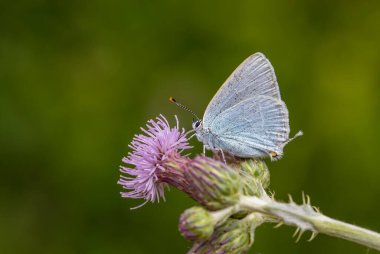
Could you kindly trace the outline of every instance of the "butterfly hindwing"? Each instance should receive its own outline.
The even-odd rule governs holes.
[[[242,101],[218,115],[210,126],[210,132],[214,134],[215,142],[219,145],[221,149],[228,151],[237,156],[244,157],[251,157],[253,152],[257,150],[265,153],[274,152],[281,156],[283,147],[289,139],[289,120],[287,107],[283,101],[267,96],[256,96]]]

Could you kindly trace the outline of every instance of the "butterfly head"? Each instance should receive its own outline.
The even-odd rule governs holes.
[[[193,119],[192,127],[194,131],[195,130],[196,131],[201,129],[202,127],[202,120],[198,119]]]

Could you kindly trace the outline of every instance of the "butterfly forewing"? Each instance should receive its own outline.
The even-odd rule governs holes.
[[[280,100],[281,98],[274,70],[268,59],[261,53],[255,53],[249,57],[241,64],[236,69],[225,82],[215,95],[209,104],[204,114],[203,123],[204,128],[207,129],[219,114],[242,101],[255,96],[264,95]]]

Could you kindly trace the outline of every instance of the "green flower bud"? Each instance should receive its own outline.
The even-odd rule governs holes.
[[[261,160],[256,160],[250,159],[241,163],[241,168],[240,173],[243,177],[242,178],[244,182],[243,185],[243,191],[245,195],[256,196],[262,196],[264,189],[269,186],[270,178],[270,174],[265,162]]]
[[[208,240],[201,242],[196,242],[189,253],[195,254],[224,253],[233,254],[237,254],[246,253],[249,249],[253,243],[255,224],[250,220],[242,219],[244,220],[231,219],[230,217],[226,222],[219,226],[215,228],[214,234]]]
[[[198,156],[192,160],[188,168],[185,172],[185,177],[189,184],[189,188],[191,197],[209,210],[213,211],[225,208],[236,204],[239,200],[241,192],[241,178],[238,171],[229,167],[223,163],[203,156]]]
[[[193,207],[184,211],[181,215],[179,222],[179,230],[182,236],[188,240],[204,240],[209,238],[212,234],[214,230],[215,223],[216,223],[212,215],[207,210],[202,207]]]

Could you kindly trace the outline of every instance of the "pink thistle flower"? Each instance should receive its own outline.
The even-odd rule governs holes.
[[[180,155],[183,150],[191,148],[188,142],[187,136],[189,132],[179,128],[178,118],[175,116],[176,122],[176,126],[171,128],[168,122],[164,116],[161,115],[154,120],[149,120],[146,125],[146,129],[140,128],[145,134],[135,135],[129,146],[133,151],[128,154],[122,161],[132,166],[121,166],[120,171],[128,176],[122,174],[118,183],[128,192],[121,192],[121,196],[126,198],[143,199],[147,200],[141,206],[149,201],[154,202],[159,202],[160,198],[165,199],[164,191],[168,184],[173,185],[181,190],[185,189],[186,182],[183,176],[183,171],[187,162],[187,158]]]

